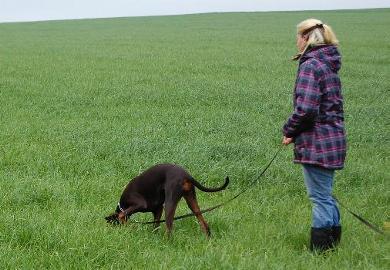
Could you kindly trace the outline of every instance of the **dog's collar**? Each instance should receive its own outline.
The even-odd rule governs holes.
[[[118,206],[117,204],[119,210],[123,213],[125,213],[124,209],[121,207],[120,202],[118,202]]]

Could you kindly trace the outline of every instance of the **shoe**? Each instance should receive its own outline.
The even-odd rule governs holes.
[[[311,232],[310,249],[312,251],[325,252],[323,251],[329,250],[333,248],[339,243],[341,236],[341,227],[339,226],[334,226],[336,227],[315,228],[311,228]]]
[[[340,242],[341,238],[341,234],[342,230],[341,231],[341,226],[333,226],[332,229],[332,233],[333,243],[334,241],[333,245],[334,247],[338,245]]]

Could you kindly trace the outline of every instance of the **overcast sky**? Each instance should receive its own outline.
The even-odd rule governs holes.
[[[184,14],[214,12],[260,11],[301,10],[348,9],[377,8],[390,7],[390,0],[328,0],[324,1],[312,0],[244,0],[0,0],[0,22],[25,21],[91,18],[139,16]]]

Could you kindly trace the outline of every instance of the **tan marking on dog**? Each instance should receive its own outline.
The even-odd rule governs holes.
[[[185,179],[183,183],[183,190],[187,192],[191,190],[193,186],[193,184],[187,179]]]
[[[122,212],[118,214],[118,219],[121,224],[125,224],[127,220],[126,221],[126,217],[124,213]]]

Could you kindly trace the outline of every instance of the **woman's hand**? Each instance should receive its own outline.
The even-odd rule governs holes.
[[[293,138],[289,138],[285,136],[284,135],[282,142],[283,145],[287,145],[293,142]]]

